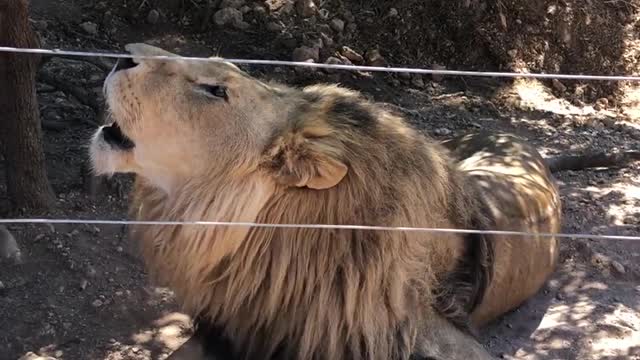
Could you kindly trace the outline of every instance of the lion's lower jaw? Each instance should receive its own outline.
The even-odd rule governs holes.
[[[93,134],[89,147],[89,155],[91,162],[93,171],[95,175],[103,175],[112,176],[117,170],[117,162],[115,158],[115,155],[108,145],[101,140],[101,133],[103,126],[102,126]]]

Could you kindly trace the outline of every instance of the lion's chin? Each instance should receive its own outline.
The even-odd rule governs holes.
[[[116,123],[113,124],[105,126],[101,126],[93,135],[90,146],[90,157],[93,170],[96,175],[112,175],[116,173],[134,172],[133,159],[133,150],[135,146],[132,140],[125,136],[121,131]]]

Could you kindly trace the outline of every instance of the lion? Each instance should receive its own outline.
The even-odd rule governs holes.
[[[245,222],[244,226],[210,225],[132,226],[130,236],[139,242],[142,256],[154,281],[172,288],[181,307],[194,318],[196,333],[172,358],[277,359],[357,360],[372,359],[488,359],[492,357],[475,338],[477,328],[513,309],[539,290],[556,265],[558,241],[541,233],[559,231],[561,206],[556,186],[547,166],[535,149],[517,138],[470,135],[442,145],[409,125],[405,119],[364,98],[360,93],[334,85],[313,85],[301,89],[258,80],[231,63],[188,60],[145,43],[125,46],[134,59],[120,59],[104,83],[105,99],[113,122],[100,127],[91,138],[90,158],[96,174],[132,173],[136,176],[130,210],[136,220]],[[517,230],[533,233],[526,237],[472,233],[250,226],[245,223],[369,225],[396,227]],[[144,59],[149,55],[164,55],[175,59]]]

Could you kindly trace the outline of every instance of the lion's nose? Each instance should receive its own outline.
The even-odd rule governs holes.
[[[126,70],[132,68],[133,68],[138,65],[130,58],[119,58],[114,68],[113,72],[116,72],[122,70]]]

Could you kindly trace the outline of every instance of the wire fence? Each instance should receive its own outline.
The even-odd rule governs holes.
[[[126,58],[173,61],[227,62],[237,64],[267,65],[274,66],[291,66],[338,70],[373,72],[429,74],[436,75],[517,78],[554,79],[593,81],[640,81],[640,76],[612,75],[558,74],[536,73],[471,71],[415,68],[411,67],[390,67],[349,65],[275,60],[212,58],[158,55],[154,56],[144,56],[104,51],[77,51],[54,49],[0,47],[0,53],[13,53],[34,54],[56,56],[98,57],[119,59]],[[640,241],[640,236],[556,233],[534,233],[513,231],[441,228],[374,226],[362,225],[314,224],[276,224],[245,222],[207,221],[146,221],[124,220],[82,219],[12,218],[14,219],[0,219],[0,224],[82,224],[105,225],[188,226],[227,226],[277,228],[305,228],[347,230],[390,231],[470,234],[472,233],[523,237],[528,236],[551,237],[575,239],[584,238],[606,240],[617,240]]]
[[[640,241],[640,236],[585,234],[553,233],[535,233],[514,231],[441,228],[386,226],[321,224],[281,224],[246,222],[204,221],[143,221],[131,220],[75,219],[15,218],[13,219],[0,219],[0,224],[76,224],[109,225],[178,226],[226,226],[269,228],[309,228],[331,230],[358,230],[381,231],[423,232],[434,233],[483,234],[509,236],[532,236],[566,238],[574,239],[585,238],[607,240],[621,240]]]
[[[457,76],[493,77],[514,78],[559,79],[593,81],[640,81],[640,76],[612,75],[557,74],[537,73],[509,72],[467,71],[460,70],[430,69],[407,67],[390,67],[331,64],[275,60],[253,59],[213,58],[157,55],[153,56],[149,55],[143,56],[124,53],[114,53],[110,52],[55,50],[49,49],[0,47],[0,52],[38,54],[42,55],[61,56],[120,58],[153,59],[158,60],[181,61],[220,62],[227,62],[237,64],[270,65],[275,66],[291,66],[326,69],[371,72],[408,73]]]

